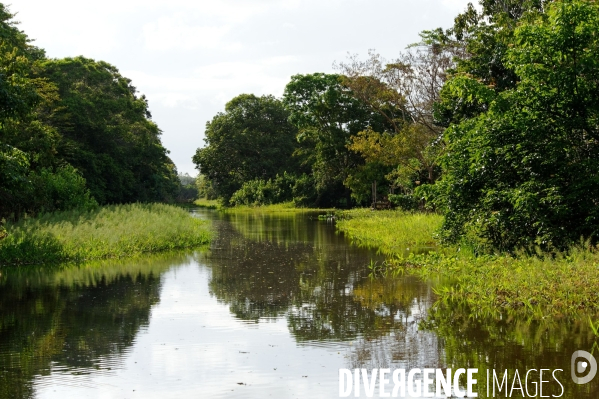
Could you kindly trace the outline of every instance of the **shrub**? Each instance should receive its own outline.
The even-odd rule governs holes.
[[[395,206],[405,211],[409,211],[418,209],[419,203],[417,199],[413,195],[397,194],[389,194],[388,197],[389,201]]]
[[[294,184],[296,180],[294,176],[285,173],[282,175],[277,175],[275,179],[264,180],[258,179],[249,181],[244,183],[241,188],[234,193],[230,200],[230,205],[249,205],[253,206],[260,205],[266,205],[284,202],[291,200]]]

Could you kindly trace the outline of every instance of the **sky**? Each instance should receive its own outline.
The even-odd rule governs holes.
[[[203,147],[205,126],[217,113],[223,111],[225,103],[243,92],[261,95],[271,94],[280,97],[291,76],[318,72],[334,73],[333,63],[346,61],[348,54],[357,54],[365,58],[369,49],[373,49],[387,59],[395,58],[406,46],[417,41],[421,30],[451,26],[456,15],[465,9],[468,0],[175,0],[105,0],[101,1],[63,0],[15,0],[7,3],[23,31],[52,58],[74,57],[80,55],[113,64],[148,99],[152,118],[163,132],[162,141],[180,173],[198,174],[191,159],[198,147]]]

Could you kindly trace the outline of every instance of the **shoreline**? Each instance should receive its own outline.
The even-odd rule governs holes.
[[[566,253],[552,255],[539,253],[535,256],[520,254],[516,256],[501,254],[475,256],[468,248],[436,246],[436,250],[418,254],[408,253],[400,249],[414,247],[426,240],[426,234],[440,225],[440,215],[411,213],[398,211],[370,212],[358,209],[342,212],[337,228],[355,242],[377,248],[389,258],[385,264],[370,268],[374,274],[391,278],[406,274],[417,276],[425,280],[434,280],[433,287],[440,303],[454,302],[467,305],[474,315],[500,317],[505,313],[525,314],[534,318],[573,316],[595,316],[599,314],[599,293],[595,290],[599,283],[599,250],[583,243]],[[398,231],[398,222],[411,227],[411,231]],[[427,237],[434,241],[434,233]],[[411,241],[406,239],[413,235]]]

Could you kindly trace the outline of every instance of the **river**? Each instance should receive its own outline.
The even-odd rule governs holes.
[[[574,384],[570,375],[572,353],[577,350],[599,351],[586,320],[530,320],[521,318],[477,319],[463,306],[436,303],[432,282],[424,282],[412,277],[370,278],[367,265],[385,260],[372,249],[355,247],[336,231],[333,223],[316,219],[316,214],[226,214],[198,209],[193,216],[212,220],[216,236],[209,249],[79,265],[0,269],[0,398],[330,398],[339,396],[339,369],[439,369],[478,368],[478,397],[487,397],[486,370],[508,371],[509,385],[513,386],[515,369],[519,371],[524,387],[512,392],[512,397],[532,397],[540,378],[533,371],[527,385],[523,377],[527,370],[556,369],[559,384],[546,373],[543,395],[577,398],[599,398],[599,377],[584,385]]]

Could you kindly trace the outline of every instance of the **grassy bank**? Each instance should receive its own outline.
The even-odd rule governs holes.
[[[268,205],[256,206],[238,206],[226,208],[220,208],[224,211],[230,213],[304,213],[309,212],[328,211],[332,211],[329,209],[307,208],[299,208],[294,206],[293,202],[288,202],[282,203]]]
[[[219,200],[210,200],[202,198],[198,199],[193,202],[193,206],[201,208],[212,209],[220,209],[222,206]]]
[[[248,205],[224,206],[220,200],[209,200],[201,198],[194,201],[190,206],[192,207],[210,209],[214,209],[228,213],[300,213],[326,211],[330,212],[334,209],[308,208],[296,207],[293,202],[288,202],[266,205],[246,206]]]
[[[524,254],[519,256],[497,255],[475,256],[470,253],[453,248],[440,247],[433,253],[404,256],[406,246],[433,242],[433,233],[441,221],[440,217],[432,215],[409,214],[394,211],[376,212],[356,210],[343,213],[346,219],[338,222],[338,229],[346,233],[355,241],[377,247],[390,256],[384,265],[374,268],[378,273],[394,275],[406,273],[434,280],[435,290],[442,302],[458,302],[468,305],[474,314],[497,316],[507,311],[534,316],[595,314],[599,313],[599,252],[595,249],[582,245],[566,254],[529,256]]]
[[[53,213],[7,225],[7,237],[0,241],[0,265],[10,265],[44,263],[52,263],[133,256],[139,254],[194,247],[209,243],[211,235],[208,222],[191,217],[187,211],[178,207],[161,204],[131,204],[101,207],[93,211],[73,211]]]
[[[435,231],[439,229],[443,218],[437,214],[411,213],[399,211],[372,211],[368,209],[354,209],[346,211],[337,212],[338,219],[336,227],[356,244],[377,248],[382,252],[388,255],[403,253],[408,249],[416,247],[428,247],[435,246],[436,242],[433,237]]]

